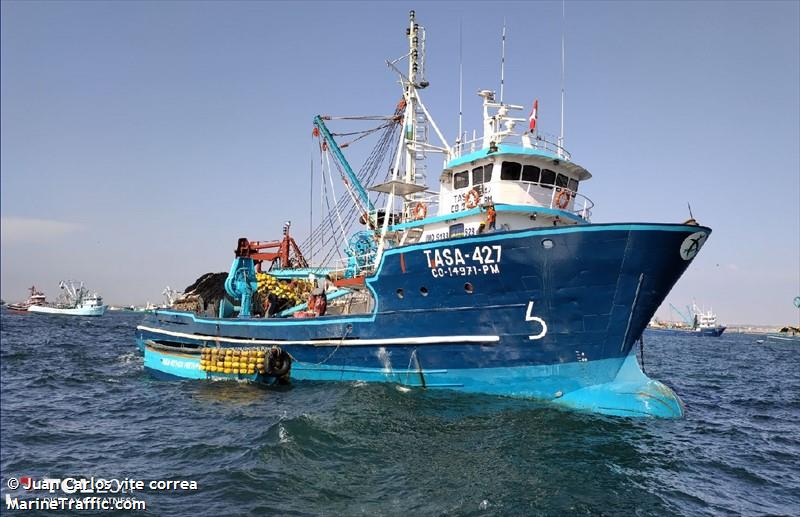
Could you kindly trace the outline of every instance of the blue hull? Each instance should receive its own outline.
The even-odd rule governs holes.
[[[375,274],[365,282],[375,302],[371,313],[303,319],[220,319],[173,311],[161,311],[148,315],[136,331],[140,347],[147,341],[184,348],[183,352],[202,346],[249,347],[279,346],[293,356],[292,379],[393,382],[405,385],[551,400],[566,406],[619,415],[682,416],[682,403],[670,389],[642,374],[631,350],[655,311],[691,261],[683,257],[682,248],[692,234],[711,231],[699,226],[638,224],[597,224],[496,233],[399,247],[386,252]],[[145,367],[182,378],[206,378],[207,373],[165,360],[163,349],[145,349]]]
[[[695,336],[718,337],[722,335],[726,328],[727,327],[722,326],[705,328],[695,330],[691,329],[658,328],[653,328],[647,327],[646,332],[648,333],[665,335],[684,336]]]

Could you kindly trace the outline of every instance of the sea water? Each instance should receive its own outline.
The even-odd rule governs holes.
[[[6,485],[11,477],[191,481],[197,489],[147,487],[125,495],[145,501],[150,515],[656,515],[797,515],[800,502],[800,349],[791,345],[756,341],[763,336],[725,333],[721,338],[645,335],[644,362],[647,373],[671,386],[686,402],[686,418],[679,420],[627,419],[572,412],[529,401],[373,384],[299,382],[285,389],[230,382],[156,381],[145,372],[133,336],[141,315],[111,312],[100,318],[82,318],[2,312],[0,447],[2,475],[2,514],[6,515],[6,495],[32,496]]]

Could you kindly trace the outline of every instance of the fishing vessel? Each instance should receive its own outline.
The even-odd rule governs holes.
[[[656,319],[652,320],[648,326],[647,330],[655,333],[679,335],[698,335],[712,337],[717,337],[721,336],[727,327],[719,324],[717,316],[711,309],[707,310],[702,309],[693,302],[692,306],[687,308],[686,313],[682,313],[670,303],[670,308],[678,313],[684,321],[680,322],[663,322]]]
[[[767,334],[766,339],[777,342],[784,342],[800,344],[800,327],[785,326],[776,332]]]
[[[61,294],[55,303],[44,303],[32,305],[28,308],[29,312],[44,314],[53,314],[75,316],[102,316],[105,312],[107,306],[103,304],[102,297],[95,292],[91,292],[84,287],[83,282],[71,281],[60,281]]]
[[[583,193],[583,185],[592,175],[573,160],[562,139],[539,132],[536,101],[530,115],[518,114],[525,107],[506,103],[491,90],[481,90],[482,135],[469,139],[462,130],[452,144],[445,139],[421,98],[429,84],[425,77],[425,29],[417,23],[413,10],[406,31],[409,46],[404,70],[400,59],[387,62],[399,77],[403,97],[389,116],[378,119],[380,140],[359,171],[352,169],[336,139],[353,133],[336,133],[327,126],[338,118],[318,116],[312,120],[324,170],[341,174],[346,192],[333,202],[331,211],[303,245],[294,246],[286,224],[282,241],[264,242],[240,238],[224,287],[234,303],[211,308],[200,302],[197,311],[157,310],[146,316],[135,332],[147,371],[160,378],[231,379],[269,382],[292,380],[387,382],[414,388],[454,390],[548,401],[565,407],[623,416],[679,417],[685,412],[680,398],[665,384],[647,377],[640,369],[633,346],[660,304],[705,243],[712,230],[696,223],[591,223],[593,204]],[[259,275],[267,274],[280,283],[303,277],[315,285],[308,302],[261,318],[253,301],[259,289]],[[326,240],[342,233],[353,220],[364,225],[326,251]],[[427,154],[442,153],[445,165],[432,177]],[[343,249],[342,263],[324,261]],[[316,263],[303,257],[301,249],[321,257]],[[335,232],[323,233],[338,224]]]
[[[767,339],[774,342],[778,342],[800,344],[800,322],[797,326],[787,325],[776,332],[767,334]],[[800,309],[800,296],[798,296],[793,299],[793,304],[796,309]]]
[[[40,292],[33,286],[29,288],[29,296],[27,300],[23,302],[5,304],[6,308],[15,312],[27,312],[31,306],[38,305],[43,305],[47,303],[45,293]]]

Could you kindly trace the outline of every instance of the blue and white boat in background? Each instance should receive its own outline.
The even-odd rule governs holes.
[[[800,322],[796,327],[791,325],[787,325],[783,327],[776,332],[767,334],[767,339],[774,342],[779,342],[796,344],[800,344]],[[796,309],[800,309],[800,296],[796,296],[793,301],[794,306]]]
[[[560,139],[538,133],[536,107],[528,118],[512,116],[524,107],[505,103],[489,90],[480,91],[483,113],[482,136],[468,141],[463,132],[452,145],[445,140],[423,102],[425,33],[410,12],[408,68],[401,72],[394,61],[389,64],[399,74],[403,97],[394,114],[381,120],[381,129],[398,140],[382,141],[359,172],[353,171],[326,122],[335,118],[314,118],[323,164],[341,173],[347,189],[307,245],[325,257],[324,227],[340,225],[331,235],[341,235],[346,222],[360,219],[365,226],[343,243],[347,262],[312,265],[266,255],[245,239],[240,240],[225,288],[239,307],[231,317],[163,309],[147,315],[135,332],[147,370],[159,378],[226,378],[270,382],[276,379],[388,382],[411,387],[453,390],[550,401],[561,406],[614,415],[680,417],[685,412],[681,400],[669,387],[642,374],[633,347],[661,303],[702,247],[712,230],[695,223],[591,223],[593,203],[581,192],[591,173],[573,161]],[[272,275],[304,276],[314,272],[330,303],[322,316],[303,310],[256,318],[251,309],[257,272],[265,261],[272,260]],[[444,168],[434,177],[438,190],[429,190],[427,153],[443,153]],[[389,176],[368,188],[374,173],[369,164],[388,162]],[[431,131],[440,138],[437,146],[427,142]]]
[[[707,310],[702,309],[693,302],[691,308],[687,306],[686,316],[670,304],[671,308],[677,311],[680,316],[685,320],[681,323],[676,323],[672,322],[666,323],[653,319],[647,327],[648,332],[677,335],[698,335],[710,337],[717,337],[721,336],[727,327],[719,324],[716,314],[711,309]]]
[[[714,337],[720,337],[727,327],[718,324],[717,316],[710,308],[708,311],[698,310],[695,313],[695,318],[696,324],[694,330],[702,335]]]
[[[74,316],[101,316],[105,313],[107,306],[103,304],[102,297],[95,292],[91,292],[86,289],[82,282],[70,281],[60,281],[61,294],[55,303],[45,303],[33,304],[28,307],[28,312],[43,314],[50,314]]]

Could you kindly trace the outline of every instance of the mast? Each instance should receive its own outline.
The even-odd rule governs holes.
[[[463,41],[462,37],[463,27],[463,19],[460,19],[459,28],[459,108],[458,131],[458,136],[456,142],[458,156],[462,154],[461,146],[463,142],[462,138],[463,98]]]
[[[501,105],[503,103],[504,83],[504,73],[505,51],[506,29],[506,22],[504,17],[503,24],[502,34],[501,41],[501,53],[500,88],[500,92],[499,101]]]
[[[419,39],[418,34],[419,26],[415,20],[415,10],[409,11],[409,28],[406,30],[409,44],[408,75],[408,80],[405,93],[406,101],[406,108],[404,120],[405,124],[405,137],[406,141],[405,150],[405,182],[410,183],[414,183],[416,178],[415,157],[414,143],[417,137],[416,132],[417,130],[415,122],[416,102],[416,91],[415,87],[419,65],[418,61],[419,55],[418,49],[419,45]]]
[[[558,144],[559,148],[558,153],[562,154],[564,146],[564,119],[565,97],[565,0],[562,0],[562,20],[561,55],[561,121],[560,134]]]

